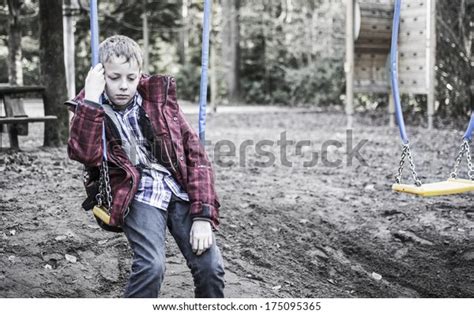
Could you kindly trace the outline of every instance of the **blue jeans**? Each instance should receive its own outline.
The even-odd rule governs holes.
[[[180,250],[185,258],[193,276],[195,289],[195,297],[224,298],[224,272],[222,256],[214,238],[213,245],[199,256],[193,253],[192,248],[189,242],[192,220],[189,214],[189,203],[181,200],[173,196],[167,211],[133,200],[129,213],[125,218],[123,229],[134,254],[131,272],[125,292],[125,297],[150,298],[158,298],[165,271],[165,247],[166,227],[167,225]]]

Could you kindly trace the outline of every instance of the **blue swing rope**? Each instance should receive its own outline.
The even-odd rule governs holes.
[[[204,3],[203,28],[202,35],[202,48],[201,71],[200,91],[199,106],[199,136],[201,144],[204,145],[205,143],[206,112],[207,98],[208,74],[209,47],[210,27],[212,0],[205,0]]]
[[[91,43],[92,67],[95,67],[99,62],[99,38],[98,34],[99,32],[98,19],[97,0],[90,0],[90,21]],[[102,136],[103,156],[103,160],[107,162],[107,152],[106,139],[105,128],[105,124],[103,121],[102,126]]]
[[[98,34],[99,30],[98,23],[98,19],[97,0],[91,0],[90,3],[90,22],[91,42],[92,64],[93,67],[99,63],[99,58],[98,51],[99,41]]]
[[[404,145],[407,145],[409,142],[406,132],[402,109],[401,106],[400,96],[398,82],[398,36],[400,20],[400,16],[401,0],[396,0],[395,3],[392,32],[391,42],[390,59],[390,68],[392,89],[392,93],[394,100],[397,123],[399,127],[400,135],[402,141]]]

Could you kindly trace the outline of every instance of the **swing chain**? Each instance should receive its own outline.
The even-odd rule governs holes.
[[[110,180],[108,164],[106,161],[103,161],[103,167],[102,165],[104,181],[105,189],[106,202],[107,208],[111,209],[110,208],[112,205],[112,196],[111,191]]]
[[[470,180],[474,180],[474,172],[473,165],[471,159],[470,144],[467,140],[465,141],[466,153],[468,155],[466,155],[468,166],[468,175]]]
[[[462,161],[462,157],[464,156],[465,150],[465,141],[463,141],[462,145],[461,143],[461,148],[456,157],[455,162],[454,168],[450,175],[450,178],[456,179],[457,177],[457,173],[460,165]]]
[[[457,178],[457,173],[463,157],[466,153],[466,157],[468,166],[468,173],[470,180],[474,180],[474,171],[472,161],[471,162],[470,144],[468,140],[464,140],[462,144],[461,143],[461,148],[456,158],[455,165],[453,171],[450,175],[450,178],[454,178],[453,179]]]
[[[396,183],[399,184],[401,183],[401,178],[404,165],[406,154],[408,147],[408,145],[404,145],[403,148],[400,161],[399,164],[398,173],[396,177]]]
[[[410,166],[410,167],[412,171],[412,175],[415,182],[415,185],[419,187],[420,186],[422,185],[421,181],[418,176],[416,171],[415,166],[411,152],[409,148],[408,149],[408,159]]]
[[[112,196],[110,183],[110,179],[108,165],[106,161],[105,160],[102,162],[102,166],[100,170],[100,177],[99,192],[96,197],[98,202],[98,205],[102,207],[103,203],[108,210],[111,207],[112,203]]]
[[[403,148],[401,158],[399,165],[398,174],[396,177],[396,183],[400,184],[405,161],[405,158],[407,158],[409,163],[410,168],[412,172],[412,176],[415,182],[416,187],[417,186],[421,186],[422,184],[417,174],[410,148],[408,143],[403,145]]]
[[[103,172],[101,167],[100,171],[99,188],[99,192],[96,196],[97,202],[98,202],[98,206],[102,206],[103,200],[104,183],[103,176]]]

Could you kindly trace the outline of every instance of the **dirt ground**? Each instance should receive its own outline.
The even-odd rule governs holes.
[[[346,147],[348,142],[344,117],[341,113],[295,110],[259,110],[222,112],[208,117],[206,138],[214,144],[225,139],[235,143],[237,156],[216,158],[213,144],[206,147],[215,163],[217,189],[221,200],[221,226],[217,239],[225,260],[227,297],[474,297],[474,211],[471,194],[426,199],[392,192],[391,188],[398,165],[400,152],[398,130],[386,127],[387,117],[357,117],[349,147],[355,147],[360,141],[367,140],[359,151],[366,163],[350,157]],[[90,212],[84,212],[80,207],[84,194],[81,181],[81,165],[67,159],[65,147],[58,149],[39,148],[42,140],[42,124],[31,124],[29,137],[19,139],[23,151],[18,153],[0,152],[0,297],[120,297],[128,275],[131,261],[131,253],[124,235],[103,232],[97,227]],[[448,129],[428,131],[419,127],[409,127],[417,167],[423,181],[427,182],[446,178],[451,169],[463,130]],[[167,271],[161,297],[193,297],[192,279],[174,242],[168,238]],[[297,141],[307,140],[312,144],[296,152],[295,145],[289,145],[285,159],[276,143],[284,131],[287,139]],[[269,155],[256,154],[259,140],[268,140],[276,142],[262,148],[267,152],[272,152],[276,162],[264,167],[258,162],[269,162]],[[337,140],[343,147],[323,149],[324,141]],[[303,163],[311,160],[314,152],[319,154],[318,164],[304,167]],[[339,165],[323,164],[322,157],[330,161],[343,160]],[[189,116],[195,125],[196,114]],[[226,152],[229,146],[219,148]]]

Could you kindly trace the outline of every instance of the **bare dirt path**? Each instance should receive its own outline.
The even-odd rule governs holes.
[[[217,236],[226,264],[226,296],[235,297],[474,297],[474,211],[471,194],[427,199],[392,193],[390,189],[398,164],[400,149],[397,131],[369,118],[358,118],[351,137],[347,134],[342,113],[294,111],[254,111],[248,113],[228,112],[210,116],[207,125],[208,150],[216,165],[216,182],[221,201],[221,230]],[[23,152],[13,154],[0,151],[0,297],[120,297],[127,277],[131,260],[127,240],[121,235],[106,233],[98,229],[90,214],[79,208],[84,196],[81,180],[81,165],[67,159],[65,148],[49,149],[35,148],[41,144],[41,126],[31,125],[30,136],[21,140]],[[450,171],[462,132],[450,130],[426,131],[420,128],[409,128],[417,166],[424,181],[444,179]],[[192,297],[192,280],[180,254],[170,237],[168,252],[168,267],[162,297]],[[277,142],[285,132],[287,140],[309,141],[310,146],[304,146],[296,153],[294,144],[288,147],[285,159],[293,165],[287,166]],[[231,141],[236,147],[236,157],[214,155],[215,144],[223,140]],[[360,152],[367,165],[347,155],[348,138],[350,148],[367,139]],[[343,147],[330,146],[322,156],[322,147],[327,140],[339,141]],[[271,155],[256,154],[256,144],[267,139],[266,146],[259,147]],[[312,166],[303,166],[315,156],[318,152],[318,162]],[[228,151],[228,141],[220,150]],[[330,165],[337,160],[343,161],[340,165]]]

